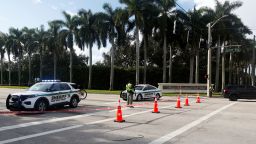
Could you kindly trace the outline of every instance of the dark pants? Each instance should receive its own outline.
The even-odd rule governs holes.
[[[133,93],[127,93],[127,105],[130,106],[132,105],[133,101]]]

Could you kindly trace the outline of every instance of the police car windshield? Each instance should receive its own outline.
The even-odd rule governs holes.
[[[51,88],[52,84],[48,83],[50,84],[44,83],[38,83],[34,85],[27,90],[32,91],[41,91],[46,92]]]
[[[135,90],[142,90],[143,88],[143,86],[135,86]]]

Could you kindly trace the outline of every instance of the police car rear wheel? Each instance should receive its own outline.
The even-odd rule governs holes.
[[[44,112],[47,108],[47,103],[43,100],[41,100],[37,102],[35,106],[35,110],[40,112]]]
[[[71,108],[76,108],[78,105],[78,98],[76,97],[72,97],[69,105],[70,105]]]

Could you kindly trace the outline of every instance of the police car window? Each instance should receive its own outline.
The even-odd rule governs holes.
[[[54,83],[51,88],[52,91],[59,91],[60,89],[60,84],[56,83]]]
[[[67,85],[69,84],[61,83],[60,86],[60,90],[70,90],[71,88]]]
[[[148,86],[143,89],[145,90],[151,90],[155,89],[155,88],[151,86]]]
[[[27,90],[32,91],[41,91],[45,92],[49,90],[51,88],[52,84],[42,83],[39,83],[35,84]]]
[[[143,88],[143,86],[135,86],[135,90],[142,90]]]
[[[71,86],[75,89],[79,89],[79,86],[75,84],[71,84]]]

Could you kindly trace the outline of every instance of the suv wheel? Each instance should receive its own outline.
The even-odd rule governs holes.
[[[236,95],[230,95],[229,98],[230,101],[237,101],[237,99]]]
[[[45,112],[48,106],[47,102],[44,100],[40,100],[36,102],[35,106],[35,110],[43,113],[44,112]]]
[[[139,94],[136,99],[138,101],[142,101],[143,99],[142,95],[140,94]]]
[[[78,98],[74,96],[73,96],[70,101],[69,106],[72,108],[76,108],[78,105]]]
[[[158,100],[162,97],[158,94],[156,94],[157,101]]]

